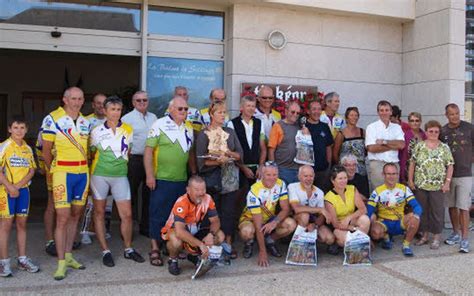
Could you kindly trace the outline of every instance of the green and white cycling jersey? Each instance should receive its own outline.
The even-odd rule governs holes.
[[[150,129],[146,143],[147,147],[154,148],[154,169],[156,179],[161,180],[178,182],[187,180],[187,165],[190,151],[193,144],[193,129],[192,124],[188,121],[179,125],[168,115],[161,118],[154,122]]]
[[[128,169],[127,165],[128,161],[128,155],[132,145],[133,133],[133,128],[129,125],[120,121],[114,132],[113,129],[107,126],[107,122],[104,123],[99,125],[92,130],[90,140],[90,147],[92,152],[95,152],[91,166],[91,175],[111,177],[127,176]]]

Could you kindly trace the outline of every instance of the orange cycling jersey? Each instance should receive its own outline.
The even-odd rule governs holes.
[[[184,194],[177,200],[165,225],[162,229],[161,233],[164,240],[168,240],[169,239],[168,235],[170,231],[174,226],[174,222],[181,222],[185,223],[187,228],[192,235],[196,234],[199,230],[201,222],[203,221],[206,215],[210,218],[217,216],[217,211],[213,200],[210,195],[206,194],[202,200],[200,204],[194,204],[187,194]]]

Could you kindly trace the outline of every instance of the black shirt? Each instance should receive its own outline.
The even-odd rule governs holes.
[[[320,121],[316,124],[308,122],[307,121],[306,126],[310,132],[312,137],[314,153],[314,158],[315,162],[314,169],[316,171],[322,171],[326,170],[329,166],[327,159],[326,147],[332,145],[334,142],[331,132],[327,124]]]

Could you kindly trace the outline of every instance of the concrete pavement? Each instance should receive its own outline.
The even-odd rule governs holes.
[[[256,265],[256,255],[250,259],[239,258],[233,261],[231,266],[216,267],[202,279],[191,281],[191,274],[195,268],[185,260],[179,262],[183,271],[181,275],[176,277],[168,274],[166,262],[164,267],[153,267],[148,262],[149,241],[142,236],[136,236],[135,246],[148,261],[140,264],[124,259],[117,225],[113,225],[113,237],[109,243],[117,266],[109,268],[102,265],[100,248],[95,240],[92,245],[84,246],[75,253],[75,257],[86,266],[86,270],[70,270],[66,279],[60,282],[53,280],[52,275],[56,267],[56,260],[44,252],[43,225],[38,223],[31,223],[29,227],[28,255],[41,265],[41,271],[38,275],[16,270],[16,263],[13,264],[14,277],[10,278],[0,278],[0,294],[5,295],[15,294],[30,295],[42,294],[81,295],[150,295],[240,295],[339,294],[383,294],[388,295],[411,294],[474,294],[474,239],[471,238],[472,253],[460,254],[457,246],[442,245],[439,250],[430,250],[428,246],[414,247],[415,257],[406,259],[401,253],[401,237],[396,238],[393,250],[389,251],[378,248],[373,252],[374,264],[369,267],[342,267],[343,255],[333,256],[326,254],[324,247],[318,253],[318,267],[296,267],[283,264],[285,259],[271,259],[271,267],[261,268]],[[17,255],[12,242],[9,250],[12,257]],[[282,251],[287,246],[279,246]]]

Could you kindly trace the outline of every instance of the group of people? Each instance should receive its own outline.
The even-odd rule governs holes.
[[[59,258],[54,280],[66,278],[68,268],[81,269],[86,267],[72,257],[78,226],[81,221],[81,243],[91,243],[91,234],[95,234],[100,245],[103,265],[110,267],[116,265],[106,239],[110,236],[110,213],[113,205],[117,207],[125,258],[141,263],[146,261],[133,246],[133,219],[139,223],[139,232],[150,238],[149,260],[152,265],[163,266],[163,253],[168,255],[168,271],[175,276],[181,273],[178,259],[187,259],[196,264],[208,255],[210,245],[223,246],[223,261],[228,264],[239,255],[234,246],[237,234],[244,243],[242,257],[252,258],[255,240],[258,247],[258,266],[269,266],[268,255],[282,257],[276,241],[291,235],[298,224],[310,230],[318,229],[318,241],[327,244],[327,253],[337,254],[344,245],[348,231],[361,230],[386,249],[392,249],[394,235],[404,235],[402,251],[405,256],[413,256],[412,241],[418,236],[415,245],[429,244],[432,249],[439,249],[444,222],[445,200],[448,206],[453,231],[444,242],[449,245],[460,244],[460,252],[469,252],[468,228],[470,219],[474,128],[471,124],[461,120],[458,105],[448,104],[445,110],[448,123],[444,126],[430,119],[421,130],[422,116],[414,111],[408,115],[408,123],[401,122],[399,108],[384,100],[377,103],[378,120],[364,130],[357,125],[360,115],[357,107],[348,107],[344,115],[339,115],[340,96],[334,92],[326,94],[323,100],[312,100],[304,111],[296,101],[287,101],[284,116],[273,108],[275,99],[272,88],[262,85],[257,95],[242,95],[239,116],[230,119],[227,111],[225,90],[216,88],[210,92],[210,107],[199,110],[188,105],[188,89],[178,85],[163,118],[148,111],[147,92],[137,91],[132,98],[133,110],[122,117],[124,107],[121,98],[99,94],[92,99],[93,114],[84,117],[80,112],[84,102],[82,89],[72,87],[63,92],[62,105],[45,117],[40,130],[35,154],[24,140],[28,125],[21,117],[13,117],[9,124],[10,137],[0,145],[0,276],[12,276],[8,247],[9,237],[14,220],[17,229],[18,269],[36,272],[40,269],[26,254],[26,223],[29,207],[29,183],[38,165],[46,177],[49,197],[45,216],[46,252]]]

